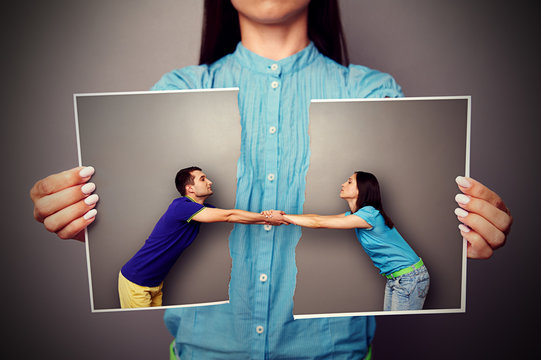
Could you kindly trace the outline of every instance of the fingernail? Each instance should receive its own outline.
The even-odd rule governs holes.
[[[469,188],[471,185],[471,184],[466,178],[462,176],[457,176],[455,180],[458,185],[465,188]]]
[[[87,183],[81,187],[81,191],[85,194],[90,194],[94,191],[96,187],[94,183]]]
[[[461,231],[466,233],[470,232],[470,228],[467,226],[463,224],[459,224],[458,227]]]
[[[85,220],[88,220],[96,216],[97,212],[97,210],[96,209],[92,209],[86,213],[83,217]]]
[[[470,199],[470,197],[466,195],[462,194],[457,194],[455,197],[455,201],[460,204],[462,204],[464,205],[469,203]]]
[[[97,194],[93,194],[89,196],[83,201],[88,205],[92,205],[95,204],[99,200],[99,196]]]
[[[92,166],[87,166],[89,167],[85,167],[79,172],[79,176],[83,178],[88,177],[94,174],[95,170]]]
[[[465,210],[461,208],[456,208],[454,212],[458,217],[466,217],[469,213]]]

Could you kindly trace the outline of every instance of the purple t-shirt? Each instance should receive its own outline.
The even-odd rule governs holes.
[[[122,267],[121,272],[123,276],[132,282],[142,286],[154,287],[160,285],[169,271],[185,248],[189,246],[194,240],[198,234],[200,223],[196,221],[191,221],[194,216],[205,208],[208,204],[202,205],[195,202],[189,197],[181,197],[174,200],[156,224],[152,232],[140,250]]]

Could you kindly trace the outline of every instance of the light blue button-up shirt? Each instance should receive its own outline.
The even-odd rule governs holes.
[[[402,96],[401,89],[390,75],[356,65],[344,67],[319,53],[313,43],[298,53],[279,61],[274,61],[257,55],[239,44],[235,52],[210,65],[192,66],[166,73],[152,90],[198,89],[236,87],[240,88],[238,97],[242,128],[240,157],[237,166],[237,183],[236,208],[257,212],[269,209],[277,209],[292,213],[302,213],[305,193],[305,179],[309,164],[310,153],[308,132],[310,99],[396,97]],[[295,248],[301,236],[301,228],[292,226],[240,225],[236,224],[229,240],[232,269],[229,293],[230,304],[205,307],[166,310],[165,319],[167,327],[176,338],[176,348],[183,360],[194,359],[357,359],[365,356],[375,330],[375,319],[371,317],[353,317],[293,320],[292,311],[296,277]]]

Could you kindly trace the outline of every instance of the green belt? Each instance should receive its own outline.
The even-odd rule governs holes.
[[[397,271],[390,274],[381,274],[388,279],[394,279],[398,277],[411,272],[419,268],[424,265],[424,264],[421,258],[418,262],[413,265]]]

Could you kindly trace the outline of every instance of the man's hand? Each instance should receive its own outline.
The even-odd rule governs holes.
[[[84,241],[84,230],[89,224],[93,222],[97,211],[94,208],[98,199],[98,194],[92,194],[95,189],[95,185],[88,182],[94,172],[94,168],[90,167],[77,167],[72,169],[51,175],[36,182],[30,191],[30,197],[34,204],[34,218],[43,224],[48,231],[56,233],[59,238],[66,239],[75,239],[80,241]]]
[[[267,210],[260,213],[265,216],[265,223],[270,225],[274,225],[275,226],[284,224],[288,225],[290,222],[285,219],[283,215],[285,214],[285,212],[277,210]]]
[[[482,184],[473,179],[460,176],[456,178],[457,185],[463,194],[456,195],[455,199],[460,207],[454,210],[461,224],[459,226],[461,234],[468,242],[467,254],[469,258],[474,258],[485,259],[491,257],[494,250],[504,245],[513,221],[510,211],[498,195]]]

